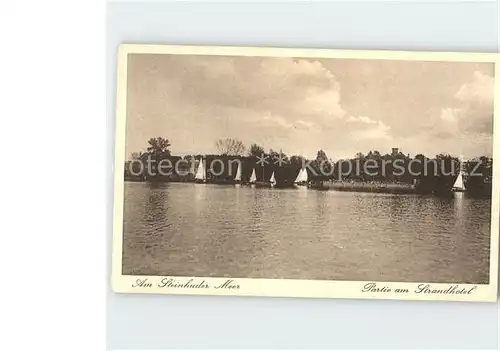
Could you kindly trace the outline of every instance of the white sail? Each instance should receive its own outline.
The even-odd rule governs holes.
[[[238,165],[238,167],[236,175],[234,179],[236,181],[241,181],[241,165],[242,164]]]
[[[302,176],[301,181],[305,182],[306,184],[308,181],[308,173],[306,169],[304,169],[302,173]]]
[[[308,174],[306,169],[301,169],[295,181],[295,183],[307,183],[308,179]]]
[[[206,178],[206,174],[204,165],[203,160],[201,157],[199,164],[195,177],[195,179],[200,180],[205,180]]]
[[[297,183],[301,182],[302,172],[303,174],[304,169],[300,169],[299,173],[296,178],[295,181],[295,183]]]
[[[275,183],[276,182],[275,179],[274,172],[273,172],[270,179],[270,183]]]
[[[251,175],[250,180],[249,178],[249,183],[255,183],[257,178],[256,177],[255,168],[254,168]]]
[[[465,187],[464,188],[463,176],[462,172],[460,172],[453,186],[453,188],[458,189],[462,189],[462,191]]]

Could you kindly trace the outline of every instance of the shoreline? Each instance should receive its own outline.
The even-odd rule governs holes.
[[[399,183],[381,183],[359,182],[351,182],[333,181],[328,182],[324,182],[320,185],[317,186],[318,189],[323,190],[330,190],[348,192],[357,192],[378,193],[401,194],[419,194],[414,185],[409,184]],[[311,186],[312,189],[316,188],[315,186]]]
[[[276,184],[273,186],[267,182],[258,182],[254,184],[231,182],[212,182],[200,183],[190,180],[159,180],[151,181],[134,178],[125,178],[123,182],[137,183],[160,184],[189,184],[227,186],[231,186],[276,189],[294,189],[305,188],[313,190],[324,191],[354,192],[361,193],[372,193],[402,195],[421,195],[446,196],[453,196],[455,192],[450,189],[451,191],[439,192],[420,191],[414,184],[398,183],[364,182],[356,181],[335,181],[313,182],[307,185],[289,184]],[[491,199],[493,194],[485,192],[476,192],[472,190],[466,191],[462,192],[470,197],[486,198]]]

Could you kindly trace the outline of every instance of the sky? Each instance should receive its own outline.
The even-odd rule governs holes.
[[[319,149],[323,149],[329,158],[336,160],[375,150],[383,154],[391,152],[391,148],[396,147],[402,152],[414,156],[420,153],[430,157],[443,153],[469,158],[492,154],[494,64],[487,63],[290,58],[132,54],[128,59],[126,154],[146,150],[148,138],[161,136],[170,140],[172,155],[201,154],[216,154],[215,141],[224,138],[240,139],[248,148],[254,142],[266,149],[281,150],[288,155],[300,155],[313,159]]]

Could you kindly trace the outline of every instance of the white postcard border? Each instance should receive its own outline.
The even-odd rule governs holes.
[[[165,294],[265,296],[286,297],[376,299],[473,301],[496,302],[498,294],[498,270],[500,191],[500,165],[498,161],[500,149],[500,124],[497,120],[499,112],[500,86],[495,79],[494,104],[493,180],[490,250],[489,285],[456,284],[361,281],[343,281],[271,279],[156,276],[131,276],[122,274],[124,183],[122,168],[125,161],[125,137],[127,88],[127,54],[225,55],[237,56],[290,57],[399,60],[473,62],[490,62],[495,64],[495,77],[500,77],[500,55],[495,53],[423,52],[394,51],[351,50],[272,48],[241,47],[123,44],[119,47],[117,70],[116,125],[114,160],[114,182],[112,272],[111,278],[113,291],[121,293],[142,293]]]

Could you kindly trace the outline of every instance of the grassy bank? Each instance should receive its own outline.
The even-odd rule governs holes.
[[[328,190],[358,192],[384,193],[399,194],[417,194],[415,187],[413,185],[400,183],[389,183],[367,182],[359,182],[353,181],[349,182],[333,181],[328,182],[324,182],[321,184],[310,186],[313,188]]]

